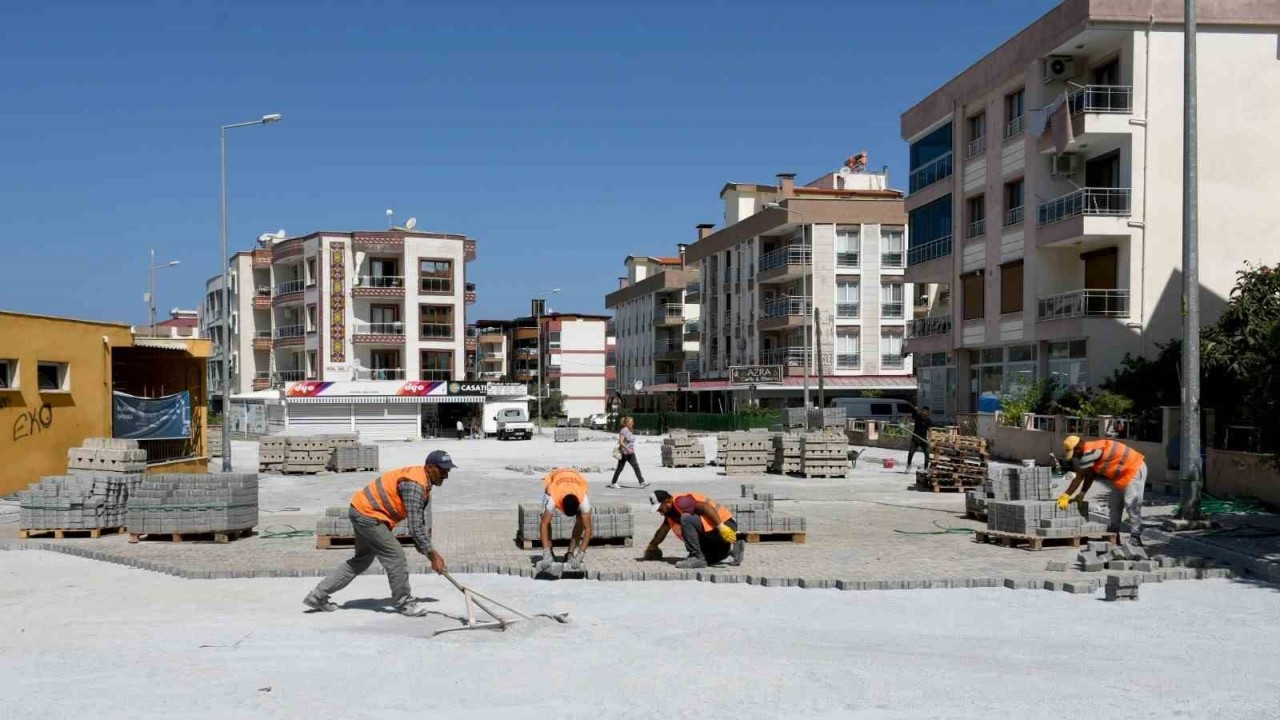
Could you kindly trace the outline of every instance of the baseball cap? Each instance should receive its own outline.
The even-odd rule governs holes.
[[[434,465],[443,469],[453,470],[457,467],[453,462],[451,457],[446,451],[440,450],[434,450],[426,457],[425,464]]]

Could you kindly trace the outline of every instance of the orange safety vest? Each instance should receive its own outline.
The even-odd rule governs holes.
[[[1076,451],[1081,455],[1099,450],[1102,454],[1092,467],[1094,473],[1118,489],[1124,489],[1136,476],[1145,459],[1141,453],[1122,443],[1107,439],[1082,442]]]
[[[718,514],[721,523],[728,522],[733,516],[729,510],[700,493],[690,492],[673,496],[673,508],[674,501],[681,497],[688,496],[699,502],[708,504]],[[678,514],[675,519],[668,514],[665,519],[669,527],[679,539],[684,540]],[[704,516],[699,515],[704,532],[712,532],[716,527]]]
[[[404,503],[398,491],[398,484],[403,480],[414,482],[423,488],[425,498],[429,500],[431,486],[431,477],[435,472],[433,468],[429,473],[425,466],[408,466],[387,471],[353,495],[350,504],[361,514],[381,522],[393,529],[398,524],[406,519],[407,513]]]
[[[564,513],[563,501],[565,497],[571,494],[577,496],[580,504],[587,497],[588,487],[588,482],[578,471],[568,468],[557,468],[548,473],[543,479],[545,491],[552,499],[557,509]]]

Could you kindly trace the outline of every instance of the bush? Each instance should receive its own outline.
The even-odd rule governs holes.
[[[1026,414],[1038,414],[1050,408],[1053,385],[1048,380],[1042,379],[1029,383],[1017,384],[1001,398],[1001,412],[1004,419],[1004,424],[1015,427],[1022,427]]]

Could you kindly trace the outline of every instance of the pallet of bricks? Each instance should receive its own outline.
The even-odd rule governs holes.
[[[672,431],[663,441],[661,448],[661,466],[675,468],[702,467],[706,465],[705,452],[700,440],[686,432],[680,431]]]
[[[741,499],[732,499],[720,503],[732,512],[736,523],[739,537],[750,543],[769,541],[787,541],[799,544],[805,543],[807,536],[807,524],[805,518],[781,513],[775,511],[772,493],[755,493],[752,486],[744,485]]]
[[[776,432],[772,434],[773,450],[772,461],[769,469],[771,473],[782,474],[802,473],[803,469],[803,464],[801,446],[801,436],[797,434],[784,432]]]
[[[377,445],[361,445],[357,444],[349,447],[339,447],[335,448],[330,468],[338,472],[379,470],[379,450]]]
[[[554,442],[575,442],[579,440],[579,427],[556,427],[554,435]]]
[[[807,425],[808,417],[806,408],[785,408],[782,413],[782,417],[784,428],[789,429],[804,429]]]
[[[808,412],[808,423],[806,427],[815,430],[821,429],[825,432],[843,432],[847,422],[845,408],[811,408]]]
[[[288,438],[280,436],[269,436],[259,439],[259,462],[258,467],[259,473],[281,473],[283,470]]]
[[[592,533],[592,544],[604,544],[631,547],[635,522],[629,505],[620,503],[593,503],[591,509]],[[541,503],[523,503],[518,506],[518,522],[515,542],[523,549],[541,548],[540,529],[542,507]],[[571,538],[576,519],[565,515],[557,509],[552,509],[550,533],[552,544],[567,544]]]
[[[717,464],[724,469],[725,475],[755,474],[766,474],[769,465],[772,445],[771,435],[763,431],[740,432],[718,433],[717,438]]]
[[[961,492],[969,488],[983,485],[987,478],[989,457],[985,438],[961,435],[953,429],[930,430],[930,456],[928,468],[917,472],[917,487],[923,490]]]
[[[333,454],[333,447],[331,441],[325,436],[296,436],[286,438],[286,447],[281,472],[285,474],[314,474],[325,471],[328,467]]]
[[[116,534],[124,531],[129,490],[138,484],[144,476],[139,474],[115,473],[100,473],[45,477],[17,494],[20,506],[19,519],[19,537],[23,539],[47,535],[60,539],[67,537],[84,537],[97,538],[104,534]]]
[[[1066,511],[1057,506],[1050,469],[1046,467],[1006,468],[988,484],[990,497],[985,498],[987,518],[987,531],[977,531],[975,537],[978,542],[999,544],[1012,547],[1024,546],[1031,550],[1041,550],[1045,545],[1066,544],[1077,547],[1084,540],[1114,537],[1106,531],[1106,524],[1091,520],[1084,505],[1072,504]]]
[[[322,516],[317,519],[315,531],[317,549],[348,548],[355,544],[355,532],[349,516],[350,508],[346,507],[329,507]],[[407,520],[396,525],[393,531],[394,536],[403,544],[412,544],[412,538]]]
[[[222,544],[249,535],[258,521],[258,478],[256,474],[242,473],[220,474],[171,474],[146,476],[129,495],[127,521],[130,543],[144,539],[170,539],[174,542],[211,539]]]
[[[86,438],[80,448],[70,448],[67,452],[68,474],[128,473],[137,474],[146,472],[147,451],[140,448],[137,440],[106,438]]]
[[[801,435],[801,449],[802,467],[801,471],[806,478],[825,477],[843,477],[847,475],[849,468],[847,440],[845,435],[837,433],[815,432]]]

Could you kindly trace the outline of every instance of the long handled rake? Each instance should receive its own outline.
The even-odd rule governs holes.
[[[545,617],[561,623],[568,623],[568,612],[554,613],[540,613],[530,616],[458,582],[447,572],[442,575],[457,589],[463,594],[466,613],[466,620],[464,626],[437,630],[432,636],[462,630],[491,629],[503,630],[521,620],[532,620],[537,617]],[[507,611],[517,616],[516,618],[505,617],[494,610],[489,604]],[[473,611],[473,606],[488,615],[491,619],[478,619]]]

